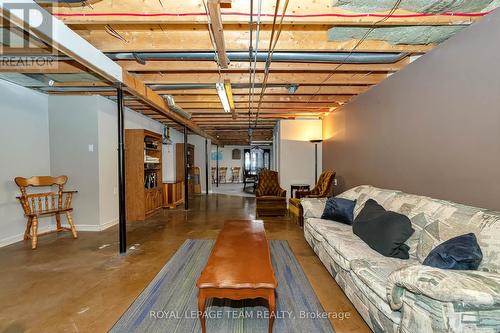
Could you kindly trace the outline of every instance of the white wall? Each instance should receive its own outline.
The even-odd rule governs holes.
[[[279,169],[280,183],[281,187],[287,191],[287,196],[290,197],[290,185],[297,183],[309,184],[311,188],[315,185],[314,172],[314,165],[315,161],[314,144],[309,142],[310,139],[322,139],[322,120],[310,119],[312,120],[281,120],[279,124],[279,129],[278,133],[279,139]],[[318,144],[318,178],[322,170],[322,143]]]
[[[118,221],[118,164],[117,151],[118,147],[117,134],[117,106],[115,102],[100,96],[94,96],[95,102],[95,108],[98,116],[99,160],[99,207],[100,213],[99,222],[100,226],[99,229],[102,230],[117,223]],[[125,129],[145,129],[162,134],[164,125],[141,114],[135,112],[125,107],[124,122]],[[163,156],[164,161],[169,156]]]
[[[47,96],[5,81],[0,80],[0,194],[0,246],[4,246],[22,239],[26,225],[26,221],[20,204],[16,198],[19,194],[19,190],[14,181],[15,176],[29,177],[36,175],[50,175],[50,157],[48,111],[48,100]],[[45,219],[40,222],[39,230],[42,232],[49,227],[50,219]]]
[[[200,178],[201,190],[204,194],[206,189],[205,186],[206,173],[205,170],[206,163],[205,144],[205,138],[198,135],[188,135],[188,143],[194,145],[195,162],[195,166],[200,167]],[[208,162],[209,169],[210,167],[210,154],[211,140],[208,140],[208,146],[207,144],[209,164]],[[211,180],[210,169],[209,170],[209,174],[208,176],[209,178],[208,189],[210,193],[212,188]]]
[[[219,167],[228,167],[226,177],[227,181],[229,181],[231,176],[231,172],[230,167],[241,167],[240,174],[240,180],[244,179],[243,178],[244,160],[244,149],[250,149],[250,146],[237,146],[227,145],[229,146],[219,147],[219,152],[222,153],[222,159],[219,163]],[[241,158],[237,160],[232,159],[232,149],[239,149],[241,152]],[[211,160],[211,168],[212,167],[216,167],[216,163],[217,164],[215,160]],[[212,152],[216,152],[216,146],[212,144]],[[209,157],[211,159],[211,153]]]
[[[51,166],[53,174],[67,174],[70,179],[69,185],[79,190],[74,200],[74,218],[77,229],[91,231],[104,230],[118,222],[118,178],[117,171],[118,167],[117,148],[117,106],[115,102],[100,96],[49,96],[49,111],[51,123],[50,134],[52,155]],[[124,124],[126,129],[146,129],[162,134],[162,124],[125,107]],[[93,152],[89,152],[89,145],[93,145]]]
[[[102,230],[118,222],[117,137],[117,107],[115,102],[100,96],[48,96],[5,81],[0,80],[0,115],[2,120],[0,124],[0,177],[1,181],[0,196],[0,247],[23,239],[26,223],[21,206],[15,197],[20,193],[13,180],[17,176],[29,177],[36,175],[68,175],[69,181],[66,188],[79,190],[73,200],[74,220],[78,230],[85,231],[93,231]],[[126,108],[125,113],[125,129],[144,128],[155,132],[162,133],[163,124]],[[164,146],[164,180],[175,180],[175,146]],[[53,218],[41,219],[39,233],[53,228]],[[171,129],[171,135],[174,142],[182,142],[182,134]]]
[[[176,181],[176,165],[175,161],[176,151],[176,143],[183,143],[184,138],[183,137],[183,133],[171,128],[170,131],[170,136],[172,143],[171,145],[163,145],[163,149],[162,153],[163,159],[163,182],[172,182]]]
[[[97,230],[99,225],[99,168],[98,119],[98,114],[96,110],[96,98],[89,96],[49,96],[49,128],[51,169],[50,174],[54,176],[65,175],[69,177],[65,188],[71,190],[79,190],[74,196],[73,205],[73,218],[78,230]],[[63,224],[67,220],[63,218]]]

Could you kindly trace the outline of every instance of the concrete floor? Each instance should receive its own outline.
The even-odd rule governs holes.
[[[116,226],[101,232],[80,232],[77,240],[72,239],[69,233],[45,235],[40,237],[37,250],[31,250],[28,242],[20,242],[0,249],[0,332],[106,332],[154,277],[186,239],[215,239],[225,219],[238,218],[254,218],[255,198],[212,194],[208,197],[198,195],[190,200],[191,206],[188,212],[181,210],[165,210],[144,222],[135,222],[128,225],[128,242],[130,249],[125,257],[118,254],[118,230]],[[275,218],[264,221],[269,239],[286,239],[303,268],[325,311],[349,312],[352,318],[341,320],[331,320],[336,332],[371,332],[304,239],[302,230],[285,218]]]
[[[222,194],[239,196],[250,197],[255,197],[255,193],[252,193],[253,184],[247,184],[247,186],[246,191],[243,191],[244,184],[242,183],[228,183],[224,184],[219,184],[218,188],[215,184],[212,184],[212,192],[218,194]]]

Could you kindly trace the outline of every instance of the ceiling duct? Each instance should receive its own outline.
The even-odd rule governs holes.
[[[169,95],[163,95],[163,97],[167,103],[169,109],[174,112],[183,117],[186,119],[191,119],[192,116],[191,113],[185,111],[180,107],[176,105],[174,100],[173,96]]]
[[[340,62],[350,64],[389,64],[397,62],[407,56],[407,53],[365,52],[356,52],[352,53],[348,52],[274,52],[272,58],[273,62],[317,63],[338,63]],[[151,60],[171,60],[214,61],[215,52],[209,51],[207,52],[129,52],[105,53],[107,57],[113,60],[132,60],[141,62]],[[247,61],[255,59],[259,62],[266,62],[268,57],[268,51],[256,52],[235,51],[233,52],[227,52],[230,61]],[[42,54],[22,55],[10,54],[8,58],[14,60],[18,58],[46,56]],[[51,60],[66,61],[72,60],[71,58],[63,55],[57,56],[50,55]],[[0,54],[0,58],[5,57]]]
[[[382,63],[394,63],[405,57],[407,53],[374,53],[359,52],[354,53],[344,52],[274,52],[272,58],[273,62],[306,62],[329,63],[336,63],[340,62],[349,63],[369,63],[373,64]],[[138,52],[134,53],[130,52],[110,53],[105,54],[113,60],[137,60],[138,57],[143,60],[184,60],[213,61],[215,57],[215,52]],[[268,57],[268,52],[252,52],[252,53],[241,51],[226,52],[230,61],[247,61],[256,58],[258,62],[266,62]]]

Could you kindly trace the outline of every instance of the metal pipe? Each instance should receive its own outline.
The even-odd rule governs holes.
[[[183,131],[184,137],[184,191],[185,195],[184,200],[184,210],[188,210],[189,206],[189,202],[188,183],[189,178],[188,171],[189,173],[188,162],[188,149],[187,128],[188,127],[184,126],[184,133]]]
[[[286,52],[280,51],[273,54],[273,62],[288,62],[325,63],[355,63],[364,64],[368,63],[377,64],[384,64],[395,63],[408,55],[405,53],[387,53],[365,52],[358,52],[352,53],[349,57],[349,52]],[[136,60],[138,56],[145,61],[152,60],[188,60],[215,61],[215,52],[209,51],[207,52],[141,52],[137,53],[131,52],[105,53],[111,60]],[[255,59],[259,62],[267,62],[268,53],[264,51],[255,52],[239,51],[226,52],[230,61],[249,61]],[[0,59],[7,58],[12,60],[21,59],[26,59],[26,57],[49,57],[54,60],[59,61],[68,61],[72,60],[70,57],[38,54],[26,55],[13,54],[11,55],[1,55]]]
[[[348,58],[349,52],[274,52],[273,57],[274,62],[328,62],[333,63],[337,62],[354,63],[394,63],[406,56],[406,53],[377,53],[373,52],[369,53],[366,52],[352,53]],[[211,51],[207,52],[140,52],[135,55],[131,52],[109,53],[105,54],[113,60],[135,60],[137,56],[145,60],[211,60],[215,61],[215,52]],[[259,62],[266,62],[268,57],[268,52],[264,51],[259,52],[235,51],[231,51],[226,53],[230,61],[248,61],[254,59]]]
[[[118,177],[119,199],[119,252],[123,254],[126,253],[127,246],[126,239],[126,207],[125,170],[125,158],[124,135],[124,121],[123,98],[123,91],[121,85],[117,90],[118,132]]]

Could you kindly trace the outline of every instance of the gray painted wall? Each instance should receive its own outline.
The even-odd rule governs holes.
[[[21,206],[15,197],[19,195],[19,190],[14,181],[15,176],[28,177],[38,175],[50,175],[49,123],[48,118],[48,100],[47,96],[2,80],[0,80],[0,195],[0,247],[22,239],[26,225],[26,221]],[[51,222],[49,218],[40,221],[39,231],[49,230]]]
[[[405,68],[325,118],[323,132],[326,140],[324,144],[323,167],[336,169],[339,180],[338,192],[362,184],[370,184],[385,188],[391,188],[491,209],[500,210],[500,67],[498,63],[500,51],[500,11],[495,11],[476,24],[464,30]]]
[[[67,175],[69,179],[66,188],[72,190],[78,190],[73,202],[74,209],[73,216],[76,225],[93,226],[99,225],[99,189],[98,120],[95,97],[83,96],[49,96],[50,151],[51,175]],[[93,146],[93,151],[89,150],[89,145]]]

